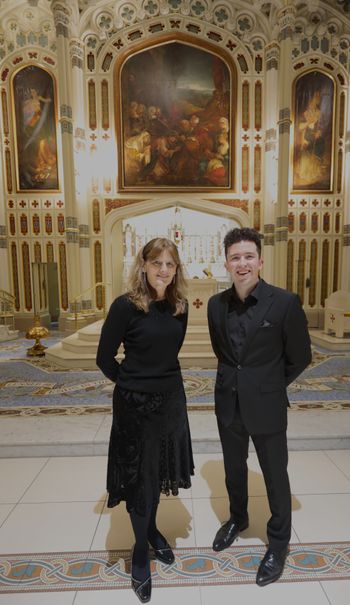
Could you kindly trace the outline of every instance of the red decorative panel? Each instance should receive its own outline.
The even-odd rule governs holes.
[[[39,215],[35,213],[32,217],[33,232],[36,236],[37,235],[40,233],[40,220]]]
[[[299,228],[300,232],[304,233],[306,231],[307,223],[307,218],[306,213],[302,212],[299,217]]]
[[[245,194],[248,191],[249,187],[249,148],[246,144],[242,148],[242,190]]]
[[[289,240],[287,246],[287,288],[289,291],[293,291],[294,268],[294,242],[291,240]]]
[[[311,243],[310,266],[310,280],[309,299],[309,303],[310,307],[315,306],[316,302],[316,296],[317,274],[317,259],[318,247],[317,240],[313,239]]]
[[[58,231],[60,235],[63,235],[65,231],[65,225],[64,216],[61,212],[57,217],[57,225]]]
[[[15,235],[16,231],[16,221],[15,216],[14,214],[10,214],[9,217],[9,230],[11,235]]]
[[[46,245],[46,253],[47,261],[48,263],[53,262],[54,262],[54,248],[52,243],[50,242],[49,241]]]
[[[92,79],[88,83],[88,90],[89,112],[89,127],[93,130],[95,130],[97,126],[96,103],[96,96],[95,83]]]
[[[10,150],[9,149],[5,149],[5,163],[6,169],[7,189],[8,193],[12,193],[13,189],[12,179],[11,158]]]
[[[300,298],[302,303],[304,303],[304,299],[305,277],[305,271],[306,249],[306,243],[303,239],[299,243],[299,256],[298,263],[297,286],[297,292]]]
[[[340,193],[342,189],[342,172],[343,158],[343,154],[342,150],[339,150],[338,153],[338,164],[337,183],[337,193]]]
[[[335,218],[335,231],[337,234],[340,233],[341,223],[341,214],[338,212],[337,211]]]
[[[94,257],[95,279],[95,283],[102,282],[102,248],[100,242],[95,242],[94,247]],[[104,290],[102,286],[96,286],[96,307],[101,310],[104,306]]]
[[[2,89],[1,94],[2,113],[3,115],[3,132],[5,136],[9,136],[9,124],[8,119],[7,102],[7,98],[6,91]]]
[[[344,134],[345,111],[345,93],[341,92],[340,96],[339,105],[339,138],[343,138]]]
[[[35,242],[34,247],[34,262],[39,263],[41,263],[42,258],[41,253],[41,246],[39,242]]]
[[[261,147],[260,145],[256,145],[254,149],[254,190],[256,193],[260,192],[261,188]]]
[[[50,214],[46,214],[45,217],[45,232],[49,235],[53,234],[52,233],[53,227],[52,221],[52,217]]]
[[[318,223],[319,217],[317,212],[313,212],[315,213],[312,213],[311,222],[311,230],[314,234],[315,233],[318,231]]]
[[[249,107],[249,83],[248,81],[244,81],[242,87],[242,126],[243,130],[248,130],[249,128],[249,114],[250,116]]]
[[[32,311],[32,303],[31,282],[30,259],[29,249],[29,245],[25,241],[22,245],[22,257],[23,273],[24,291],[24,295],[25,307],[27,311]]]
[[[17,252],[17,248],[16,243],[12,242],[11,245],[11,254],[12,270],[13,286],[13,290],[15,298],[15,308],[18,312],[20,308],[20,297],[19,286],[18,269]]]
[[[61,242],[59,244],[59,268],[60,284],[61,306],[63,310],[68,310],[68,296],[67,275],[66,252],[66,248],[65,243]]]
[[[330,229],[330,212],[329,214],[328,212],[324,214],[323,219],[323,230],[325,233],[329,233]]]
[[[22,235],[27,235],[28,231],[28,221],[27,217],[23,212],[20,217],[20,230]]]
[[[256,130],[260,130],[262,126],[262,84],[259,80],[255,85],[255,128]]]
[[[254,202],[253,221],[254,230],[260,231],[261,225],[261,204],[259,200],[255,200]]]
[[[100,216],[100,204],[99,200],[95,199],[94,199],[92,203],[93,224],[93,230],[95,234],[99,233],[101,229]]]
[[[295,228],[295,217],[293,212],[290,212],[288,215],[288,232],[290,233],[294,232]]]
[[[322,247],[322,261],[321,265],[322,269],[321,278],[321,306],[324,307],[325,301],[328,295],[328,286],[329,264],[329,240],[324,240]]]
[[[332,291],[334,292],[339,289],[338,288],[339,268],[339,255],[340,251],[339,240],[336,240],[334,244],[334,258],[333,279],[333,286]]]
[[[107,80],[103,80],[101,84],[101,97],[102,119],[102,128],[106,131],[109,127],[109,109],[108,86],[108,82]]]

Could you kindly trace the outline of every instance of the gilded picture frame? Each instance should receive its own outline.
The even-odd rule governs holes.
[[[34,65],[27,65],[16,72],[12,79],[12,94],[15,132],[17,191],[29,192],[40,191],[59,191],[57,139],[56,87],[53,75],[41,67]]]
[[[333,78],[326,73],[316,70],[306,72],[296,79],[293,86],[293,114],[294,119],[293,152],[292,162],[293,176],[292,190],[296,193],[333,192],[334,134],[335,94],[335,84]]]
[[[233,65],[207,45],[195,45],[182,38],[171,38],[156,45],[145,45],[117,63],[115,77],[116,114],[117,138],[120,152],[118,156],[118,190],[123,191],[193,191],[234,190],[234,131],[235,69]]]

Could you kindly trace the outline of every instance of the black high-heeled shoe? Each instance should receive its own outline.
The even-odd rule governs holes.
[[[151,574],[146,580],[140,581],[136,579],[131,576],[131,586],[136,595],[141,603],[146,603],[150,601],[151,597],[152,583],[151,578]]]
[[[174,563],[175,559],[174,553],[173,552],[169,544],[166,542],[165,546],[163,548],[159,549],[153,548],[154,552],[155,558],[160,561],[167,565],[170,565]]]

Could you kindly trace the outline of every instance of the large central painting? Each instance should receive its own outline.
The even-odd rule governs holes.
[[[181,42],[171,42],[147,49],[135,54],[126,60],[119,72],[119,84],[120,112],[117,116],[119,131],[119,144],[122,152],[119,167],[119,189],[136,190],[182,189],[199,190],[228,189],[233,187],[232,152],[232,87],[230,71],[225,61],[214,53]]]

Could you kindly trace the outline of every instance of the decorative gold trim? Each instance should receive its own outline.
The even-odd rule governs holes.
[[[94,258],[95,280],[96,283],[102,283],[102,247],[100,242],[96,241],[94,244]],[[104,290],[102,285],[98,285],[95,290],[96,302],[96,306],[99,310],[103,309],[104,305]]]
[[[293,240],[289,240],[287,244],[287,282],[286,286],[288,291],[293,291],[294,266],[294,244]]]
[[[58,247],[59,249],[59,264],[60,286],[60,291],[61,305],[62,309],[66,311],[68,308],[68,293],[67,276],[66,253],[66,247],[64,242],[60,242]]]
[[[242,148],[242,191],[243,193],[247,193],[249,189],[249,148],[246,144]]]
[[[96,101],[96,89],[94,80],[88,80],[88,94],[89,116],[89,126],[91,130],[95,130],[97,128],[97,124]]]
[[[5,149],[5,155],[6,175],[7,189],[8,193],[12,193],[13,191],[12,177],[11,158],[11,153],[9,149]]]
[[[339,269],[340,255],[340,244],[338,238],[334,243],[334,257],[333,278],[333,286],[332,291],[334,292],[338,290]]]
[[[329,241],[324,239],[322,246],[321,274],[321,306],[324,307],[325,305],[325,300],[328,295],[328,286],[329,264]]]
[[[7,100],[7,95],[5,90],[1,90],[1,102],[2,106],[3,122],[3,128],[4,134],[5,136],[9,136],[9,123],[8,119]]]
[[[19,284],[18,267],[17,250],[17,246],[15,242],[11,242],[11,253],[12,269],[13,287],[15,299],[15,307],[16,311],[20,311],[20,297]]]
[[[104,130],[108,130],[109,126],[109,100],[108,91],[109,93],[108,85],[108,81],[104,79],[101,83],[101,100],[102,122],[102,127]]]
[[[250,88],[249,87],[249,81],[245,80],[242,85],[242,129],[245,130],[245,131],[249,129],[250,122],[249,99]]]
[[[318,243],[316,239],[313,239],[311,243],[310,252],[310,278],[309,301],[309,306],[311,307],[315,306],[316,302],[316,297],[317,275],[317,265],[318,247]]]
[[[257,81],[255,84],[255,128],[258,132],[261,129],[262,125],[262,85],[261,81]]]
[[[339,137],[341,140],[344,136],[345,113],[345,93],[341,91],[340,95],[339,104]]]
[[[299,242],[299,256],[298,260],[297,279],[297,292],[300,298],[302,303],[304,303],[304,299],[305,277],[305,270],[306,248],[306,243],[304,239]]]
[[[31,280],[30,255],[29,246],[27,242],[22,242],[22,255],[23,275],[24,289],[25,303],[25,307],[27,311],[32,311],[32,303]]]
[[[254,189],[255,193],[257,193],[261,191],[261,147],[260,145],[256,145],[254,149]]]

